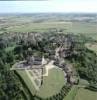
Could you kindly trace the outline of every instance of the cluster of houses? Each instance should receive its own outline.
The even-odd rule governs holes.
[[[45,59],[44,56],[28,55],[28,56],[24,62],[20,64],[19,63],[17,67],[22,69],[26,67],[29,68],[34,69],[34,68],[38,69],[42,69],[43,65],[47,64],[49,62],[47,61],[53,60],[54,62],[53,64],[57,66],[63,70],[64,72],[64,76],[67,81],[67,82],[72,83],[76,82],[75,81],[75,79],[73,79],[73,74],[74,76],[73,71],[73,69],[69,63],[68,65],[65,61],[65,58],[71,55],[72,55],[71,46],[72,46],[70,38],[66,37],[62,37],[62,41],[61,38],[59,42],[58,40],[59,44],[59,46],[54,49],[48,48],[44,48],[45,53],[49,54],[48,58]],[[42,39],[41,35],[37,33],[38,34],[31,33],[27,33],[26,35],[24,34],[23,36],[19,35],[19,38],[22,37],[20,38],[25,37],[23,38],[28,39],[28,36],[30,41],[30,37],[32,39],[35,41],[37,41],[33,39],[35,39],[35,37],[37,37],[36,39],[39,37],[39,39]]]
[[[23,68],[25,68],[25,64],[27,66],[28,64],[29,67],[27,68],[34,69],[42,69],[43,70],[44,65],[45,65],[51,60],[55,61],[54,62],[53,64],[57,66],[63,70],[64,72],[64,77],[67,82],[72,83],[70,84],[76,83],[76,81],[73,77],[77,75],[78,74],[74,75],[73,70],[73,66],[70,64],[66,63],[64,58],[70,55],[68,52],[67,54],[68,48],[65,48],[61,46],[62,47],[57,48],[54,50],[47,50],[47,53],[50,53],[51,56],[48,58],[44,58],[44,56],[35,56],[37,55],[28,56],[24,65],[24,67],[22,65],[22,69]]]

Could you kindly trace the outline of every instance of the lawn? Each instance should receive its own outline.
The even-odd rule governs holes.
[[[36,91],[36,90],[32,82],[31,81],[31,80],[28,76],[25,70],[17,70],[18,73],[24,81],[28,88],[32,94],[35,94],[43,98],[46,98],[51,96],[54,95],[59,92],[62,87],[65,83],[64,78],[64,74],[62,70],[57,68],[52,68],[54,69],[49,70],[49,76],[44,77],[43,80],[43,84],[40,88],[39,91]]]
[[[91,91],[87,89],[81,88],[80,88],[77,93],[75,99],[76,100],[97,100],[97,92]]]
[[[49,97],[56,94],[57,93],[58,93],[64,84],[65,83],[64,80],[64,75],[63,71],[59,69],[54,68],[49,71],[49,76],[45,77],[44,76],[43,83],[43,84],[41,88],[40,87],[40,91],[37,92],[37,95],[44,98]]]
[[[27,74],[25,70],[16,70],[17,72],[23,80],[30,91],[33,95],[36,93],[36,90],[32,82]]]

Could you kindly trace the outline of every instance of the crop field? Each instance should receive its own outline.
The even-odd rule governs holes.
[[[60,29],[64,29],[65,31],[72,26],[72,23],[66,22],[68,23],[64,22],[45,22],[41,23],[30,23],[18,26],[12,26],[7,28],[8,31],[17,32],[27,32],[34,31],[38,32],[36,31],[40,32],[44,31],[44,32],[49,30],[50,29],[58,29],[56,30]]]
[[[97,100],[97,92],[91,91],[87,89],[81,88],[80,88],[77,93],[75,99],[76,100]]]
[[[54,30],[59,30],[61,29],[65,32],[63,33],[71,32],[76,34],[76,33],[91,34],[89,35],[93,36],[95,33],[97,38],[97,22],[93,22],[81,21],[71,20],[73,19],[72,17],[60,16],[61,17],[57,16],[37,16],[33,15],[35,16],[17,16],[1,17],[0,15],[0,21],[1,19],[0,26],[0,33],[7,31],[8,32],[29,32],[33,31],[38,32],[44,32]],[[91,35],[92,33],[93,35]]]
[[[43,78],[43,84],[40,88],[39,91],[36,91],[36,90],[32,82],[32,81],[28,76],[25,70],[17,70],[18,74],[19,74],[26,84],[28,88],[32,94],[35,94],[43,98],[49,97],[53,95],[54,95],[59,92],[63,85],[65,84],[64,79],[64,74],[62,70],[61,72],[61,70],[57,68],[58,69],[54,68],[49,71],[49,75]]]
[[[31,22],[33,23],[29,23],[21,25],[11,26],[7,28],[6,27],[7,31],[16,32],[24,32],[37,31],[35,32],[39,31],[37,32],[41,31],[45,31],[44,32],[49,30],[50,29],[58,29],[56,30],[61,29],[63,29],[65,33],[66,32],[81,33],[89,33],[87,34],[92,33],[97,33],[97,27],[96,29],[97,23],[93,23],[79,22],[63,22],[57,21],[55,22],[51,21],[53,22],[49,22],[35,23]]]

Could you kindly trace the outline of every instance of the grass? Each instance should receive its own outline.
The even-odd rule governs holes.
[[[97,43],[92,43],[94,44],[87,43],[86,46],[87,48],[93,51],[97,54]]]
[[[56,94],[57,93],[58,93],[64,84],[65,83],[64,80],[64,72],[63,74],[62,70],[54,68],[49,71],[49,76],[48,77],[44,77],[43,82],[43,84],[41,88],[40,87],[40,91],[37,92],[37,95],[43,98],[46,98]]]
[[[88,86],[89,84],[89,82],[87,80],[83,79],[80,78],[79,85],[82,86]]]
[[[77,86],[73,86],[70,91],[64,99],[65,100],[74,100],[75,97],[78,90],[78,87]]]
[[[97,33],[97,27],[96,29],[97,24],[95,23],[80,22],[67,22],[63,21],[65,22],[55,21],[56,22],[52,21],[52,22],[46,21],[47,22],[37,23],[30,22],[32,23],[28,22],[30,23],[26,23],[22,25],[9,26],[7,29],[7,31],[18,32],[26,32],[30,31],[28,32],[33,31],[39,31],[37,32],[42,31],[46,31],[50,29],[56,28],[57,29],[64,29],[64,32],[68,32],[79,33],[89,33],[87,34],[92,33]]]
[[[70,30],[70,27],[68,31],[75,33],[87,33],[88,34],[97,33],[97,29],[96,26],[97,24],[95,23],[81,22],[72,22],[72,26]]]
[[[36,31],[40,32],[40,31],[44,32],[42,31],[47,31],[55,28],[58,29],[64,29],[64,32],[82,33],[93,34],[95,33],[96,35],[97,31],[97,27],[96,29],[97,23],[90,22],[78,21],[80,22],[76,21],[71,21],[72,18],[66,17],[64,16],[63,18],[56,16],[57,17],[53,16],[40,16],[42,17],[36,16],[19,16],[21,17],[17,16],[10,16],[8,17],[4,17],[6,18],[1,17],[1,21],[5,21],[3,22],[1,22],[0,27],[1,27],[0,29],[3,29],[3,31],[19,32],[27,32]],[[64,21],[67,20],[69,21]],[[2,30],[0,30],[1,31],[2,33]],[[62,20],[63,19],[65,20]]]
[[[81,88],[80,88],[77,93],[76,98],[75,96],[75,100],[97,100],[97,92],[91,91],[87,89]]]
[[[76,87],[78,86],[73,86],[71,90],[68,94],[64,99],[65,100],[97,100],[97,92],[92,91],[84,88],[79,87],[81,88]]]
[[[16,46],[15,44],[14,46],[8,47],[4,50],[7,52],[14,50],[14,49]]]
[[[33,16],[16,16],[2,17],[2,16],[0,17],[2,21],[3,20],[4,22],[5,23],[1,22],[0,27],[1,27],[0,29],[3,29],[4,29],[3,31],[1,30],[0,31],[1,34],[5,29],[6,33],[7,32],[33,32],[31,31],[38,32],[45,32],[50,31],[55,29],[59,30],[62,29],[64,33],[71,32],[76,34],[80,33],[85,34],[88,36],[93,37],[91,38],[97,39],[97,23],[91,22],[81,21],[77,22],[79,21],[72,21],[72,18],[68,16],[69,17],[63,16],[65,17],[59,16],[61,17],[57,16],[45,16],[41,15],[43,16],[31,15]],[[69,21],[64,21],[67,20]]]
[[[33,96],[36,92],[36,90],[30,79],[27,74],[25,70],[16,70],[17,72],[23,80],[27,86]]]
[[[66,29],[71,26],[71,23],[57,22],[47,22],[43,23],[29,23],[21,25],[13,26],[8,27],[7,29],[8,31],[17,32],[23,32],[36,31],[41,32],[39,31],[43,32],[41,31],[46,31],[50,29],[56,28],[59,29],[64,29],[62,28]]]
[[[35,94],[43,98],[46,98],[51,96],[54,95],[59,92],[63,85],[65,84],[64,79],[64,75],[63,71],[57,68],[58,69],[54,68],[49,71],[49,75],[50,76],[44,77],[43,81],[43,85],[41,86],[39,91],[36,91],[36,90],[30,79],[26,73],[25,70],[17,70],[18,73],[24,81],[28,88],[32,94],[32,95]]]

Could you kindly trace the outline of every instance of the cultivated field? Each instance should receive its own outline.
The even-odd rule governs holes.
[[[39,23],[35,23],[31,22],[33,23],[28,23],[21,25],[11,26],[7,28],[6,27],[7,31],[16,32],[27,32],[34,31],[38,32],[36,31],[40,32],[39,31],[43,32],[47,31],[51,29],[51,30],[55,29],[60,30],[58,29],[63,29],[65,33],[66,32],[81,33],[89,33],[87,34],[92,33],[97,33],[97,29],[96,26],[97,28],[97,23],[93,23],[81,22],[67,22],[55,21],[57,22],[51,21],[53,22],[45,22]]]
[[[62,15],[29,15],[31,16],[24,15],[20,15],[14,16],[14,15],[12,16],[6,16],[8,17],[4,16],[5,17],[0,16],[0,30],[1,34],[3,32],[29,32],[33,31],[38,32],[45,32],[49,30],[49,31],[54,30],[52,31],[56,30],[60,30],[60,29],[67,33],[67,32],[80,33],[84,33],[84,34],[86,33],[91,35],[92,36],[91,34],[97,34],[97,21],[95,15],[92,19],[92,17],[87,17],[88,21],[86,19],[85,21],[86,17],[85,18],[84,20],[84,17],[84,16],[80,17],[78,16]]]

